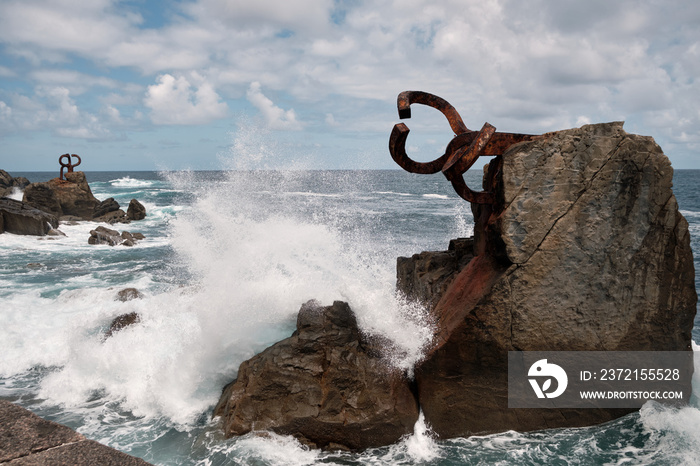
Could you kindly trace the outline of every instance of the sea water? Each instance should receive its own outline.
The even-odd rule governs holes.
[[[206,172],[86,172],[96,198],[114,197],[125,208],[133,197],[146,206],[147,219],[112,228],[142,233],[147,237],[132,247],[87,244],[94,221],[60,225],[65,237],[39,237],[0,234],[0,398],[18,403],[43,417],[71,426],[87,437],[159,465],[189,465],[428,464],[432,465],[485,464],[700,464],[700,410],[697,403],[675,410],[650,402],[638,412],[599,426],[524,433],[511,432],[436,442],[422,416],[413,434],[390,446],[354,453],[331,453],[307,449],[291,437],[248,435],[226,440],[210,414],[223,386],[235,377],[239,364],[292,332],[300,305],[312,298],[329,305],[335,300],[349,301],[363,330],[389,337],[398,347],[393,364],[408,369],[419,360],[431,333],[424,311],[399,300],[394,294],[396,258],[427,250],[445,250],[450,239],[472,234],[473,220],[468,203],[457,197],[443,177],[408,174],[399,170],[373,171],[254,170],[246,169]],[[690,227],[696,270],[700,270],[700,171],[676,170],[673,190]],[[137,311],[142,322],[105,338],[105,332],[115,316]],[[136,287],[144,297],[124,302],[115,299],[119,290]],[[11,173],[37,182],[53,178],[57,173]],[[468,172],[468,184],[478,188],[480,174]],[[692,338],[700,343],[697,323]],[[700,376],[693,385],[700,390]]]

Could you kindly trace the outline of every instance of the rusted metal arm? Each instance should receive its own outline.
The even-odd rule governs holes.
[[[467,128],[457,110],[443,98],[420,91],[406,91],[399,94],[396,100],[400,119],[411,118],[410,104],[417,103],[433,107],[444,114],[455,135],[448,145],[444,154],[431,162],[416,162],[407,155],[405,149],[406,140],[410,131],[404,123],[396,124],[391,133],[389,144],[389,151],[394,161],[405,170],[412,173],[431,174],[441,171],[450,182],[460,197],[472,203],[481,204],[494,204],[495,198],[491,191],[492,180],[488,182],[487,191],[472,191],[466,184],[463,175],[476,161],[481,156],[500,156],[512,145],[519,142],[540,139],[545,136],[511,133],[497,133],[496,128],[486,122],[480,131],[472,131]]]

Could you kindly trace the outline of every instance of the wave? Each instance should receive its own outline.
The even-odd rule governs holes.
[[[109,181],[110,184],[115,187],[145,187],[152,186],[155,182],[152,180],[145,180],[135,179],[128,176]]]
[[[450,196],[446,195],[438,194],[424,194],[421,196],[425,198],[436,199],[446,199],[444,200],[450,199]]]

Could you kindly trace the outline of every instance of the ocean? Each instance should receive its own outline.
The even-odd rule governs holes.
[[[293,332],[297,310],[311,298],[330,305],[334,300],[348,300],[364,330],[385,335],[406,351],[396,365],[409,368],[420,356],[430,332],[419,318],[407,319],[405,305],[395,298],[396,258],[427,250],[445,250],[450,239],[470,235],[474,224],[469,204],[458,197],[442,176],[411,175],[400,170],[366,171],[236,170],[201,172],[85,172],[97,199],[114,198],[125,208],[133,197],[147,208],[147,219],[112,228],[142,233],[147,237],[133,247],[88,245],[94,222],[60,225],[65,237],[0,236],[0,398],[19,404],[45,418],[68,425],[89,438],[158,465],[509,465],[513,464],[658,465],[700,464],[700,368],[696,368],[695,397],[689,406],[677,410],[649,402],[638,412],[599,426],[520,433],[514,432],[437,441],[421,419],[414,434],[390,446],[355,453],[308,450],[291,437],[275,435],[225,439],[210,414],[223,386],[234,378],[241,362]],[[696,271],[700,269],[700,170],[676,170],[673,190],[690,228]],[[105,338],[104,334],[113,318],[129,312],[140,313],[141,323]],[[138,288],[144,298],[123,302],[115,297],[124,288]],[[43,182],[58,175],[54,172],[10,173]],[[468,184],[479,187],[480,173],[468,172]],[[697,320],[692,338],[700,344],[700,327]],[[700,290],[700,274],[696,274],[696,289]]]

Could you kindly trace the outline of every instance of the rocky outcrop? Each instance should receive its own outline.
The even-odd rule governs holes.
[[[617,122],[558,132],[543,140],[515,145],[489,169],[497,169],[496,206],[475,208],[476,257],[453,278],[432,310],[436,325],[435,344],[416,371],[419,401],[427,421],[440,437],[466,436],[478,433],[587,425],[613,419],[629,411],[606,409],[509,409],[507,401],[507,351],[637,350],[676,351],[689,350],[697,299],[687,223],[680,213],[672,189],[672,168],[653,138],[627,134]],[[399,283],[419,282],[413,289],[427,289],[431,286],[407,270]],[[423,276],[440,275],[440,270],[431,270]],[[435,301],[434,295],[427,294],[424,301]]]
[[[92,220],[95,207],[100,203],[93,195],[83,172],[70,172],[65,174],[65,181],[57,178],[41,183],[32,183],[25,188],[23,201],[33,207],[51,213],[57,217],[66,216],[72,216],[87,220]]]
[[[136,199],[132,199],[129,204],[126,215],[129,220],[134,220],[136,221],[144,219],[146,216],[146,210],[144,206]]]
[[[269,430],[282,434],[291,434],[308,444],[323,448],[341,448],[360,449],[394,443],[402,436],[411,432],[418,417],[418,406],[408,380],[401,374],[390,368],[382,357],[382,344],[367,339],[359,332],[355,316],[347,304],[337,301],[332,306],[322,307],[314,302],[306,303],[299,312],[296,331],[291,336],[241,364],[237,379],[225,388],[213,415],[221,417],[226,436],[240,435],[256,430]]]
[[[12,193],[15,188],[20,189],[24,189],[30,182],[24,177],[12,177],[9,173],[4,170],[0,170],[0,198],[8,196]]]
[[[103,226],[99,226],[90,232],[90,238],[88,238],[88,244],[95,245],[104,245],[115,246],[120,245],[129,246],[133,246],[140,240],[146,237],[140,233],[131,233],[127,231],[123,231],[120,235],[119,231],[107,228]]]
[[[681,215],[672,192],[672,168],[653,138],[627,134],[617,122],[551,133],[541,140],[517,144],[489,164],[488,172],[495,175],[494,205],[473,205],[475,228],[473,240],[455,240],[448,251],[423,253],[398,260],[397,285],[400,293],[429,307],[434,327],[433,344],[415,370],[415,386],[385,366],[380,356],[384,346],[361,335],[347,305],[338,302],[329,308],[305,305],[299,313],[296,333],[240,365],[237,379],[226,387],[214,414],[222,417],[226,435],[240,435],[255,429],[291,434],[319,447],[341,444],[354,449],[389,444],[411,431],[420,405],[427,423],[439,437],[446,438],[514,430],[522,431],[590,425],[619,417],[630,409],[508,409],[508,351],[689,351],[697,300],[687,221]],[[686,381],[682,391],[690,393],[690,380]]]
[[[6,232],[15,234],[26,235],[33,235],[42,236],[48,234],[52,229],[58,227],[58,221],[55,216],[39,210],[26,206],[22,202],[7,198],[2,198],[0,201],[0,233]]]

